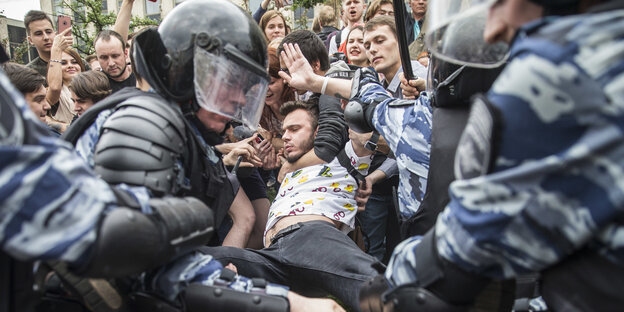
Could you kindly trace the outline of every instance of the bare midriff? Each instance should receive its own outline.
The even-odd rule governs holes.
[[[325,221],[332,224],[337,227],[340,227],[340,222],[332,220],[327,217],[319,215],[300,215],[296,216],[289,216],[283,217],[276,222],[267,232],[265,238],[265,245],[266,247],[270,246],[272,238],[283,229],[294,224],[302,222],[317,221]]]

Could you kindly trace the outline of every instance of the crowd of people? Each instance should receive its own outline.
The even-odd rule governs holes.
[[[263,0],[252,16],[227,0],[188,0],[175,7],[158,26],[129,32],[133,0],[122,0],[114,27],[96,34],[93,55],[81,56],[74,49],[71,28],[57,33],[49,15],[32,9],[23,18],[29,41],[39,55],[27,65],[2,63],[0,110],[0,261],[2,272],[24,272],[24,277],[2,276],[0,281],[11,289],[0,311],[154,311],[251,310],[274,311],[462,311],[466,310],[517,311],[618,310],[624,281],[622,225],[622,113],[618,104],[624,102],[624,6],[613,0],[410,1],[398,5],[391,0],[342,0],[339,12],[320,4],[311,30],[292,29],[283,13],[284,0]],[[394,18],[396,6],[407,13],[400,26]],[[401,54],[411,57],[407,68]]]

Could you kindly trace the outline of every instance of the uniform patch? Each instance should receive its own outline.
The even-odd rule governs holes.
[[[491,168],[492,162],[495,157],[495,136],[499,131],[499,127],[500,121],[494,107],[490,104],[485,96],[479,95],[474,98],[471,109],[470,115],[459,142],[455,158],[454,171],[456,179],[468,179],[487,174]]]

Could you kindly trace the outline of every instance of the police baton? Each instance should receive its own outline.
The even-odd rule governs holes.
[[[405,23],[405,19],[407,15],[405,4],[403,0],[396,0],[393,1],[396,32],[397,37],[399,46],[400,57],[405,78],[409,81],[414,79],[414,77],[409,54],[409,50],[406,36]]]

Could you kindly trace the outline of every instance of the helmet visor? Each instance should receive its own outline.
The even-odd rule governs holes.
[[[243,65],[246,61],[234,60],[222,54],[218,55],[209,52],[199,47],[195,47],[194,58],[194,85],[195,93],[199,106],[207,110],[227,117],[242,123],[252,129],[256,130],[261,117],[265,96],[268,86],[268,80],[266,72],[262,73],[255,69]]]
[[[483,37],[489,8],[494,0],[435,0],[428,4],[427,14],[428,30],[426,37],[426,42],[431,52],[441,59],[455,64],[481,68],[496,68],[506,61],[509,53],[509,45],[502,42],[491,44],[486,43]]]

